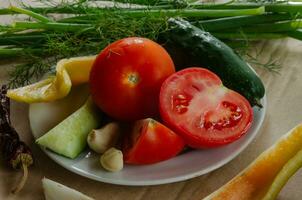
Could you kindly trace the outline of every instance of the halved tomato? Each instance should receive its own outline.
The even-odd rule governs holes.
[[[161,87],[160,96],[160,110],[161,116],[167,126],[182,136],[188,145],[194,148],[204,148],[215,147],[233,142],[241,137],[250,128],[253,117],[253,111],[248,101],[238,93],[223,86],[219,77],[209,70],[201,68],[187,68],[176,73],[167,78]]]
[[[130,134],[125,136],[123,143],[123,151],[124,159],[125,163],[132,164],[147,164],[156,163],[165,160],[169,159],[177,155],[184,147],[184,142],[182,138],[171,130],[162,124],[150,118],[145,119],[135,122],[132,128]]]

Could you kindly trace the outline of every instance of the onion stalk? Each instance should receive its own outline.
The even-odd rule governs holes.
[[[146,37],[159,42],[166,42],[160,40],[161,34],[168,30],[167,21],[170,17],[179,17],[184,18],[196,26],[209,32],[220,39],[235,46],[245,43],[250,40],[273,39],[287,37],[292,37],[302,41],[302,25],[301,21],[302,3],[292,3],[288,2],[282,3],[257,3],[243,2],[239,3],[235,0],[231,0],[224,3],[201,3],[197,1],[175,0],[115,0],[115,2],[138,3],[142,5],[139,7],[128,4],[122,7],[115,6],[105,7],[92,6],[85,1],[73,4],[65,3],[56,6],[34,7],[11,7],[0,9],[0,15],[14,15],[25,14],[31,18],[17,21],[9,25],[0,25],[0,59],[10,58],[21,59],[25,64],[26,68],[18,67],[18,73],[13,73],[12,80],[16,81],[19,77],[27,83],[28,79],[23,76],[30,68],[28,64],[38,63],[40,68],[48,69],[60,58],[90,54],[96,54],[111,42],[125,37],[134,36]],[[53,58],[49,63],[40,61],[49,57]],[[60,18],[55,18],[48,14],[59,14]],[[235,43],[241,41],[244,43]],[[48,65],[42,67],[40,65]]]

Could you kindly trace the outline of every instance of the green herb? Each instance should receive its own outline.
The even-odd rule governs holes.
[[[173,0],[117,0],[113,2],[129,3],[120,8],[117,3],[110,7],[98,7],[92,6],[90,1],[81,0],[72,4],[64,2],[58,5],[50,1],[45,1],[45,7],[32,7],[28,6],[0,9],[0,14],[25,14],[31,18],[17,21],[10,25],[0,25],[0,59],[20,59],[23,64],[19,65],[11,73],[11,85],[14,86],[27,84],[31,81],[31,77],[38,78],[44,73],[51,69],[59,59],[66,57],[80,56],[99,53],[103,48],[113,41],[126,37],[135,36],[146,37],[159,42],[159,36],[167,30],[167,21],[169,17],[182,17],[199,27],[210,32],[215,36],[231,45],[243,45],[238,40],[248,45],[247,41],[254,40],[293,37],[300,40],[302,39],[301,23],[302,3],[295,3],[275,1],[248,1],[231,0],[225,3],[201,3],[197,1]],[[271,70],[272,63],[262,65],[265,69]],[[53,18],[47,14],[59,14],[60,18]],[[132,5],[140,3],[140,7]]]

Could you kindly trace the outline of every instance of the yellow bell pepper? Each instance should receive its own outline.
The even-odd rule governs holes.
[[[7,95],[10,98],[19,101],[28,103],[45,102],[53,101],[67,96],[71,89],[72,85],[77,85],[88,82],[89,78],[89,74],[94,61],[97,56],[88,56],[86,57],[78,57],[67,59],[63,59],[58,62],[56,68],[56,76],[53,76],[46,79],[30,85],[16,89],[8,90]]]
[[[203,199],[205,200],[271,200],[275,199],[282,188],[288,180],[298,169],[302,167],[302,124],[300,124],[281,138],[270,148],[264,152],[252,163],[238,175],[215,192]]]

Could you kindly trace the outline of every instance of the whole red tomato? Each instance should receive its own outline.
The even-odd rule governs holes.
[[[150,118],[145,119],[141,120],[135,122],[129,135],[126,135],[123,141],[123,151],[124,159],[125,163],[132,164],[150,164],[155,163],[169,159],[175,156],[183,150],[184,146],[184,142],[182,138],[171,130],[162,124]]]
[[[92,68],[90,75],[90,88],[93,100],[105,113],[114,118],[125,121],[129,121],[149,117],[154,117],[158,115],[158,98],[161,85],[164,80],[170,75],[175,72],[173,61],[165,49],[158,44],[148,39],[135,37],[118,40],[106,47],[97,57]]]

